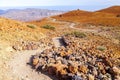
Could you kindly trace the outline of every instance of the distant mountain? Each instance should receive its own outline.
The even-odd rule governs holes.
[[[120,15],[120,6],[114,6],[100,10],[96,11],[97,12],[111,13],[116,15]]]
[[[79,10],[76,10],[70,11],[61,15],[63,17],[67,17],[76,16],[80,16],[78,17],[83,16],[91,16],[92,12],[81,10],[77,9]]]
[[[37,20],[41,19],[45,17],[56,15],[64,13],[63,11],[52,10],[42,9],[35,9],[29,8],[27,9],[21,10],[17,9],[13,9],[7,10],[4,14],[0,14],[0,16],[12,19],[16,20],[25,21],[30,21]]]
[[[0,10],[0,14],[4,14],[6,12],[4,10]]]

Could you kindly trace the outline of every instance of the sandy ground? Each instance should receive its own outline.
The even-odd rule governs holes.
[[[1,67],[0,71],[1,75],[0,73],[0,80],[56,80],[58,79],[53,76],[51,76],[46,73],[37,72],[33,69],[32,68],[31,66],[26,63],[29,63],[30,61],[30,57],[33,57],[31,56],[41,52],[46,49],[50,48],[51,47],[41,48],[37,50],[31,50],[21,51],[17,51],[17,52],[12,49],[12,47],[10,47],[10,45],[6,43],[3,43],[5,44],[0,44],[0,69]],[[52,39],[54,40],[53,41],[56,46],[56,47],[60,47],[62,45],[60,41],[61,37],[56,37]],[[2,43],[4,41],[0,42]]]
[[[10,72],[8,73],[13,74],[10,76],[14,76],[12,80],[52,80],[49,76],[45,75],[46,74],[39,73],[32,69],[30,65],[26,64],[29,62],[31,56],[36,54],[37,53],[43,51],[41,50],[31,50],[30,51],[16,52],[18,53],[13,56],[13,57],[8,63],[10,70]]]
[[[62,37],[56,37],[52,39],[55,46],[56,47],[65,46],[64,41],[63,43]]]
[[[48,75],[49,74],[43,73],[39,73],[32,69],[30,65],[26,64],[30,61],[30,58],[31,56],[37,54],[35,53],[39,53],[45,49],[47,48],[42,49],[34,50],[19,51],[17,52],[12,49],[8,44],[5,43],[1,44],[0,45],[0,80],[58,80],[53,77]]]
[[[1,41],[0,42],[0,80],[9,80],[10,79],[7,73],[9,69],[7,68],[9,67],[7,63],[8,60],[9,62],[9,58],[10,59],[14,52],[14,51],[7,42]]]

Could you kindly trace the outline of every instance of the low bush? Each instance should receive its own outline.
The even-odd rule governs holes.
[[[97,46],[97,49],[101,51],[107,50],[106,49],[106,47],[102,46]]]
[[[27,27],[34,29],[35,29],[35,25],[27,25]]]
[[[120,17],[120,14],[119,14],[115,17]]]
[[[45,25],[41,27],[43,28],[53,30],[55,30],[55,27],[50,25]]]
[[[83,38],[86,37],[86,34],[81,32],[76,31],[72,31],[74,32],[68,33],[65,35],[71,35],[79,38]]]

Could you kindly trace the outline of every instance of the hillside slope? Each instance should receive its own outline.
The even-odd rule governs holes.
[[[4,18],[1,18],[0,16],[0,40],[12,42],[19,41],[25,41],[23,40],[27,41],[25,40],[34,41],[41,39],[43,36],[44,38],[44,36],[41,31],[41,29],[36,26],[32,24],[24,23],[17,21]]]
[[[21,10],[17,9],[12,9],[8,10],[3,14],[0,15],[1,16],[7,18],[8,18],[16,20],[25,21],[29,21],[41,19],[45,17],[52,16],[53,15],[57,15],[63,13],[62,11],[51,10],[41,9],[32,9],[28,8],[28,9]]]
[[[78,10],[73,10],[75,11],[72,11],[65,13],[61,15],[55,16],[52,18],[57,18],[55,19],[66,21],[75,22],[83,24],[88,24],[95,25],[99,26],[97,25],[104,26],[120,26],[120,18],[118,17],[116,17],[116,15],[108,13],[103,12],[105,13],[101,12],[90,12]],[[120,10],[120,9],[118,10],[119,12]]]
[[[98,12],[111,13],[111,14],[120,15],[120,6],[114,6],[100,10],[96,11]]]

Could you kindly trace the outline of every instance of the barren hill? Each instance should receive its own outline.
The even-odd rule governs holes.
[[[32,24],[25,23],[17,21],[4,18],[1,18],[0,16],[0,40],[12,42],[23,40],[24,41],[25,40],[29,40],[33,41],[41,39],[43,36],[44,38],[44,36],[41,31],[41,29],[36,26]]]
[[[40,9],[33,9],[30,8],[22,10],[16,9],[12,9],[8,10],[3,14],[0,15],[0,16],[12,19],[16,20],[25,21],[29,21],[41,19],[45,17],[52,16],[53,15],[57,15],[63,13],[63,11],[52,10]]]
[[[52,18],[57,18],[55,19],[66,21],[75,22],[83,24],[97,25],[104,26],[120,26],[120,18],[113,14],[100,12],[90,12],[78,10],[73,10],[75,11],[72,11],[65,13],[61,15],[55,16]],[[117,8],[117,11],[115,11],[116,13],[120,12],[120,9]]]
[[[90,16],[91,12],[80,10],[79,9],[77,10],[70,11],[62,15],[63,17],[66,16],[64,17],[68,16],[72,16],[70,15],[75,16]]]
[[[118,15],[120,15],[120,6],[114,6],[100,10],[96,11],[99,12],[110,13]]]

